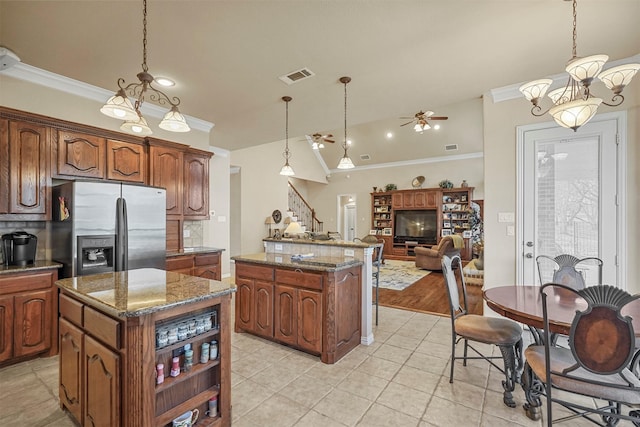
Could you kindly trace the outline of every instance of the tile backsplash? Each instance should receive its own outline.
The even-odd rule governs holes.
[[[184,221],[183,232],[183,247],[197,247],[203,245],[203,221]],[[189,236],[185,237],[187,233]]]
[[[23,231],[35,235],[38,239],[37,243],[36,256],[36,260],[46,260],[51,259],[50,228],[50,223],[45,221],[36,221],[20,222],[8,221],[6,222],[0,221],[0,235],[11,233],[17,231]],[[0,249],[0,262],[4,262],[4,255]]]

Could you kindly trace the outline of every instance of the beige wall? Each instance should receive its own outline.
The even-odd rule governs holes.
[[[507,236],[506,229],[507,224],[497,222],[498,212],[517,212],[516,173],[516,126],[552,121],[548,115],[537,119],[529,113],[530,105],[524,98],[511,100],[498,103],[494,103],[488,94],[484,99],[484,140],[485,220],[484,224],[485,236],[485,288],[514,283],[516,279],[516,260],[521,251],[514,236]],[[626,183],[627,191],[627,247],[628,259],[626,275],[629,292],[640,292],[640,284],[636,279],[638,272],[636,260],[638,255],[638,245],[637,241],[638,229],[635,218],[640,207],[638,195],[639,181],[638,175],[639,161],[638,138],[640,134],[640,105],[640,86],[635,81],[635,86],[625,94],[627,98],[622,108],[600,107],[599,112],[615,111],[627,109],[627,155],[626,159],[627,177]],[[596,93],[603,93],[607,90],[603,87],[595,86]]]

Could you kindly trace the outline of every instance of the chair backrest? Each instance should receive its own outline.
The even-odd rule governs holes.
[[[384,248],[384,241],[383,239],[379,239],[375,247],[374,246],[373,257],[373,264],[379,268],[382,263],[382,259]]]
[[[577,310],[572,322],[569,338],[570,347],[577,364],[566,367],[560,372],[547,371],[547,380],[551,380],[551,374],[578,377],[576,370],[581,368],[598,375],[619,375],[621,383],[627,387],[639,381],[631,381],[623,375],[623,370],[628,368],[635,351],[635,335],[631,317],[622,315],[621,311],[626,305],[640,297],[640,295],[631,295],[623,290],[609,285],[596,285],[577,290],[569,286],[551,283],[542,286],[540,290],[542,296],[546,366],[549,367],[549,347],[554,345],[549,340],[549,313],[555,312],[553,307],[583,299],[588,304],[584,310]],[[580,374],[580,378],[587,382],[591,381]],[[597,379],[592,378],[591,382],[597,383]]]
[[[437,247],[435,248],[439,254],[441,256],[448,252],[449,252],[454,248],[454,244],[453,239],[449,236],[444,236],[440,241]]]
[[[449,299],[450,311],[452,321],[457,317],[467,314],[467,298],[466,287],[463,274],[462,273],[462,263],[459,255],[450,256],[444,255],[442,258],[442,270],[445,281],[445,286],[447,290],[447,294]],[[460,297],[459,288],[462,292],[462,300]]]
[[[541,284],[553,282],[553,283],[562,284],[577,289],[583,289],[588,285],[597,285],[602,284],[602,260],[595,257],[578,258],[569,254],[562,254],[555,257],[550,257],[545,255],[541,255],[536,258],[539,279]]]

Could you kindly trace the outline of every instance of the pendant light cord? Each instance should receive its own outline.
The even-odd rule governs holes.
[[[573,0],[573,36],[572,55],[572,59],[578,58],[577,57],[577,0]]]
[[[144,72],[148,72],[147,59],[147,0],[143,0],[143,59],[142,68]]]

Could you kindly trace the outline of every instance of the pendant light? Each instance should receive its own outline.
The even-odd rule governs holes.
[[[351,81],[351,77],[342,77],[338,80],[344,84],[344,140],[342,145],[344,150],[344,155],[340,160],[337,166],[338,169],[350,169],[355,167],[351,159],[349,158],[347,150],[348,150],[347,133],[347,84]]]
[[[519,89],[523,94],[533,105],[531,112],[534,116],[541,116],[548,112],[559,125],[576,131],[581,126],[588,122],[596,113],[599,105],[617,106],[623,103],[624,97],[621,93],[624,87],[629,84],[640,68],[640,64],[627,64],[611,68],[601,72],[604,65],[609,58],[605,55],[594,55],[582,58],[577,57],[577,0],[573,0],[573,34],[572,57],[565,69],[570,76],[565,87],[551,91],[548,95],[554,103],[547,111],[543,111],[539,104],[540,99],[544,96],[553,81],[549,79],[536,80],[522,85]],[[595,97],[591,94],[590,88],[592,81],[596,78],[600,79],[613,93],[610,103],[604,102],[601,98]]]
[[[289,164],[289,159],[291,156],[288,144],[288,104],[293,99],[289,96],[285,96],[281,98],[286,104],[286,116],[285,127],[286,131],[285,133],[286,137],[285,142],[285,150],[283,156],[285,159],[285,163],[282,167],[280,171],[280,175],[291,176],[295,175],[293,168]]]
[[[140,83],[131,83],[124,87],[125,79],[119,78],[117,82],[119,89],[115,95],[110,98],[100,110],[103,114],[116,119],[124,120],[120,130],[140,135],[150,135],[152,132],[141,112],[141,108],[146,96],[162,105],[170,105],[170,109],[158,126],[162,129],[174,132],[188,132],[190,129],[184,117],[177,108],[181,100],[177,97],[169,98],[165,93],[154,87],[154,77],[148,72],[147,59],[147,0],[143,0],[143,56],[142,71],[136,75]],[[127,98],[127,93],[135,99],[135,105]]]

